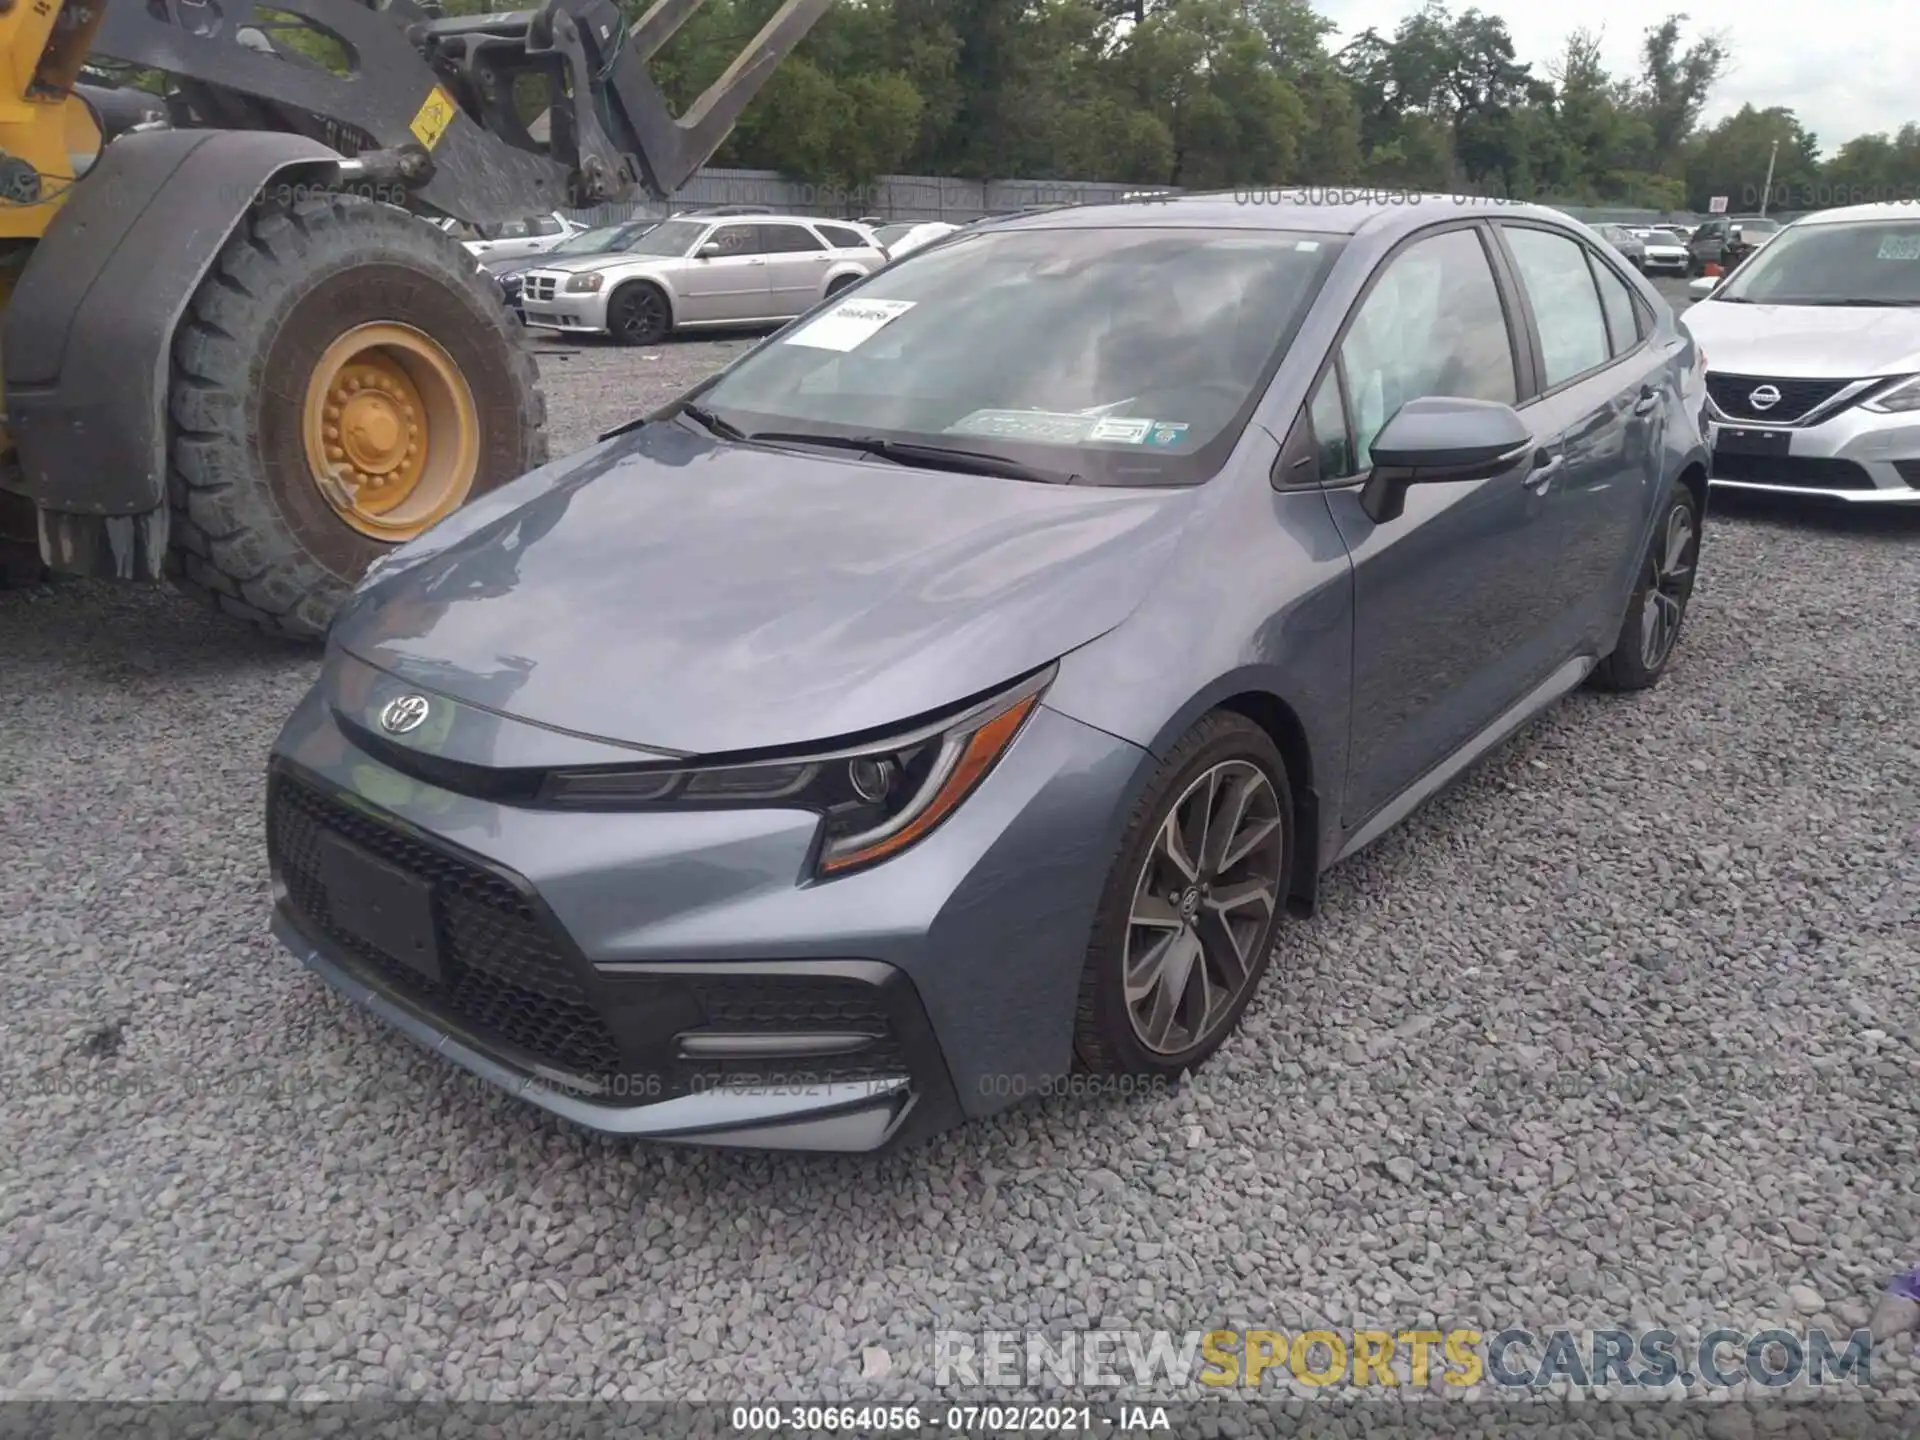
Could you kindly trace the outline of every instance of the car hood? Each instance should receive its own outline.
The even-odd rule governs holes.
[[[833,740],[920,717],[1014,679],[1113,629],[1134,610],[1172,554],[1198,493],[1067,486],[911,469],[875,461],[717,444],[669,422],[653,424],[534,474],[451,519],[380,567],[337,619],[331,639],[345,652],[425,690],[575,735],[694,755]]]
[[[1684,322],[1706,353],[1713,371],[1748,376],[1823,379],[1849,379],[1920,372],[1920,310],[1748,304],[1703,300],[1684,311]]]
[[[675,257],[659,257],[637,256],[621,252],[610,252],[601,254],[572,256],[550,256],[537,259],[528,268],[567,274],[603,269],[614,264],[638,267],[675,263]]]

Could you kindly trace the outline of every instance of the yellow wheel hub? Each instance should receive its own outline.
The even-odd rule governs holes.
[[[368,537],[397,544],[417,536],[469,498],[478,468],[480,423],[471,389],[448,351],[424,333],[404,325],[379,323],[356,326],[336,339],[321,356],[310,377],[303,409],[303,441],[316,488],[343,521]]]

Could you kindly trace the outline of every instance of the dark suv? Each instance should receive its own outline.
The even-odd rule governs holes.
[[[1689,275],[1696,276],[1703,274],[1707,264],[1718,264],[1725,270],[1730,270],[1783,227],[1778,221],[1758,216],[1730,216],[1711,219],[1696,229],[1688,244],[1690,254]]]

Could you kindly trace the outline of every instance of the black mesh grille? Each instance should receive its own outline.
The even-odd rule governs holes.
[[[1869,490],[1877,488],[1868,472],[1855,462],[1824,458],[1750,455],[1716,452],[1713,463],[1714,478],[1764,485],[1832,490]]]
[[[1709,373],[1706,384],[1715,405],[1728,418],[1784,424],[1796,421],[1855,382],[1849,379],[1821,380],[1767,378]],[[1764,407],[1755,404],[1751,396],[1764,386],[1779,392],[1780,399]]]
[[[1895,469],[1905,483],[1911,487],[1920,489],[1920,460],[1894,461]]]
[[[402,833],[285,776],[275,776],[269,798],[269,840],[290,904],[304,925],[374,972],[380,983],[476,1036],[572,1075],[597,1078],[621,1071],[621,1049],[577,972],[548,927],[513,886],[500,877]],[[319,839],[328,830],[433,886],[442,978],[437,983],[342,929],[332,918],[319,868]]]

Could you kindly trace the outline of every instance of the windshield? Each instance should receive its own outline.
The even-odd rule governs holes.
[[[890,246],[907,235],[915,226],[911,224],[893,224],[878,228],[873,233],[882,247]]]
[[[1777,232],[1782,228],[1776,221],[1754,218],[1742,218],[1732,222],[1733,227],[1738,229],[1745,235],[1770,234]]]
[[[708,229],[707,222],[692,220],[669,220],[660,223],[641,235],[626,247],[628,253],[647,256],[672,257],[686,257],[695,241]]]
[[[893,439],[991,453],[1060,478],[1115,485],[1195,484],[1217,470],[1343,243],[1339,237],[1285,232],[1127,228],[987,232],[917,251],[745,357],[697,400],[709,414],[742,431]]]
[[[1914,219],[1803,225],[1786,230],[1731,276],[1714,299],[1750,303],[1794,305],[1920,305],[1920,216]]]
[[[549,253],[555,255],[569,255],[592,254],[623,248],[630,241],[647,233],[657,222],[640,221],[611,226],[599,227],[585,231],[562,242]]]

